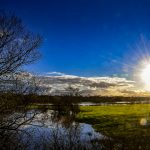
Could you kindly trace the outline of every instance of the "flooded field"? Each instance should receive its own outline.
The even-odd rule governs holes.
[[[64,105],[49,105],[49,108],[44,107],[47,105],[39,105],[39,108],[29,109],[25,111],[21,110],[17,111],[12,114],[7,114],[3,116],[3,128],[0,129],[1,135],[1,148],[6,149],[22,149],[29,150],[36,149],[40,150],[49,149],[57,149],[64,150],[75,149],[73,150],[82,149],[86,150],[113,149],[149,149],[150,131],[150,104],[127,104],[95,105],[92,103],[84,103],[77,105],[71,104]]]

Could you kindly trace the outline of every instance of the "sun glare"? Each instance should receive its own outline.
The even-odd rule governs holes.
[[[148,65],[144,65],[146,66],[142,69],[141,74],[141,78],[145,85],[149,87],[150,87],[150,64],[146,64]]]

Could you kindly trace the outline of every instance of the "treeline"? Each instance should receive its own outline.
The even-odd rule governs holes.
[[[24,102],[29,103],[49,103],[56,104],[54,103],[58,104],[75,103],[90,102],[97,103],[114,103],[119,102],[121,103],[125,102],[136,103],[140,102],[139,103],[143,102],[147,103],[150,102],[150,97],[130,97],[114,96],[113,97],[107,96],[93,96],[89,97],[77,96],[52,96],[44,95],[40,95],[28,94],[30,95],[25,95],[23,96],[22,94]]]
[[[116,102],[121,103],[149,103],[150,101],[150,97],[131,97],[113,96],[114,97],[106,96],[92,96],[88,97],[78,96],[55,96],[43,95],[31,94],[25,95],[21,94],[7,93],[0,93],[0,102],[3,103],[4,101],[7,102],[7,108],[9,104],[10,105],[12,106],[19,103],[21,105],[35,103],[43,104],[50,103],[59,105],[59,104],[61,105],[69,103],[80,103],[84,102],[99,103],[111,103],[109,104],[118,103]],[[1,105],[2,107],[2,104]],[[4,105],[3,106],[4,108]]]

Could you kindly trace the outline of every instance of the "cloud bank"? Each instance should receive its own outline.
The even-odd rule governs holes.
[[[37,78],[40,79],[40,86],[46,89],[47,89],[44,94],[55,95],[67,95],[73,90],[84,96],[140,96],[138,95],[142,96],[147,94],[145,91],[139,90],[135,81],[127,80],[126,78],[112,77],[83,77],[71,75],[69,75],[59,72],[50,72]]]

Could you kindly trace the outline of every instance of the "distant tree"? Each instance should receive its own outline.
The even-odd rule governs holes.
[[[80,96],[81,94],[80,93],[80,89],[76,87],[74,87],[70,85],[65,89],[68,93],[70,97],[71,96]]]
[[[12,73],[16,71],[21,67],[24,65],[32,63],[37,60],[40,56],[40,54],[38,50],[38,48],[40,45],[42,40],[41,36],[37,34],[33,34],[32,32],[28,31],[22,23],[21,19],[17,17],[14,15],[4,13],[0,13],[0,76],[8,73]]]

